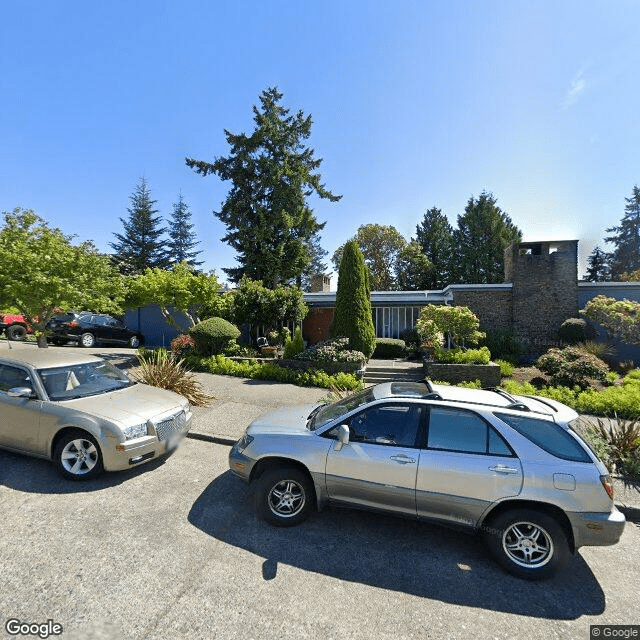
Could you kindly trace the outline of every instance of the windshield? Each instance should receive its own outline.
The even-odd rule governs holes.
[[[309,425],[310,430],[315,430],[359,407],[375,400],[371,387],[356,394],[340,400],[332,404],[322,406],[313,417]]]
[[[96,361],[54,368],[40,369],[38,372],[50,400],[64,400],[75,399],[104,393],[131,386],[135,383],[130,380],[125,373],[106,361]]]

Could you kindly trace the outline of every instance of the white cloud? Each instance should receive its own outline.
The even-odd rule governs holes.
[[[588,87],[588,83],[584,75],[584,68],[579,70],[571,81],[570,85],[562,105],[562,109],[566,110],[573,106]]]

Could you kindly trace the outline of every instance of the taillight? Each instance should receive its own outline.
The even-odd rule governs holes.
[[[614,491],[612,481],[610,475],[601,475],[600,480],[606,492],[611,500],[615,499],[614,498]]]
[[[80,325],[77,322],[73,321],[67,324],[69,325],[67,326],[72,327],[77,327]]]

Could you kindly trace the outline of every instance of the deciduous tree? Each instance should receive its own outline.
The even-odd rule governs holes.
[[[359,227],[355,237],[350,240],[357,242],[369,271],[371,289],[378,291],[394,290],[399,288],[396,278],[396,262],[399,254],[407,245],[405,238],[399,233],[395,227],[376,224],[367,224]],[[337,271],[340,267],[345,244],[335,250],[332,260]]]
[[[418,291],[432,288],[434,266],[423,252],[420,244],[416,241],[412,240],[397,255],[395,267],[397,287],[401,290],[409,290]]]
[[[73,237],[64,234],[60,229],[52,228],[31,210],[16,208],[10,213],[4,212],[4,225],[0,232],[0,306],[14,306],[37,331],[39,347],[46,347],[45,327],[47,323],[58,310],[82,309],[117,314],[121,314],[124,289],[122,278],[112,266],[108,256],[101,255],[90,241],[74,245],[72,241]]]
[[[154,268],[145,270],[142,274],[129,278],[126,299],[127,307],[140,307],[152,304],[157,304],[168,323],[183,333],[199,322],[198,309],[201,305],[211,304],[213,299],[221,296],[221,287],[215,274],[206,274],[197,272],[186,262],[182,262],[169,269]]]

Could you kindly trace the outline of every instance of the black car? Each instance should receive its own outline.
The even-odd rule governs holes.
[[[128,329],[121,321],[106,314],[97,314],[82,312],[70,312],[66,314],[54,317],[47,325],[48,334],[47,340],[56,345],[62,345],[69,341],[73,341],[84,347],[92,347],[98,343],[126,345],[132,348],[136,348],[143,344],[143,336],[139,333]]]

